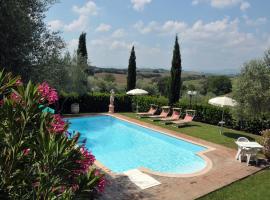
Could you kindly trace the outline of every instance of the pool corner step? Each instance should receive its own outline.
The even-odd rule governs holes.
[[[146,189],[161,184],[160,182],[156,180],[152,177],[146,174],[141,172],[140,170],[136,169],[131,169],[133,170],[129,170],[122,173],[126,175],[127,175],[131,182],[132,182],[140,188],[142,189]]]

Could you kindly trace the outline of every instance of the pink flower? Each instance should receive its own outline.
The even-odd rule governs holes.
[[[0,101],[0,107],[4,105],[4,100],[2,98]]]
[[[98,183],[98,192],[103,192],[106,184],[106,181],[104,177],[101,177],[101,178]]]
[[[29,154],[30,150],[30,148],[26,148],[24,149],[23,150],[23,155],[27,156]]]
[[[82,154],[83,158],[80,160],[78,160],[75,162],[80,164],[80,169],[76,170],[73,171],[74,174],[83,174],[88,172],[89,168],[89,167],[93,165],[95,161],[95,156],[84,147],[83,146],[80,150],[80,151]]]
[[[96,169],[94,174],[96,175],[94,176],[100,176],[100,171],[97,169]]]
[[[44,82],[38,86],[38,91],[41,96],[42,97],[41,102],[48,101],[49,104],[52,104],[56,102],[57,100],[58,102],[58,95],[55,89],[50,87],[47,82]]]
[[[79,189],[79,185],[77,184],[73,184],[71,188],[73,192],[75,192]]]
[[[18,79],[15,84],[17,86],[22,86],[23,84],[24,83],[20,80],[22,79]]]
[[[65,192],[66,188],[66,186],[61,186],[59,190],[60,194],[61,193]]]
[[[54,116],[53,114],[53,119],[51,123],[51,128],[50,130],[55,133],[62,133],[64,132],[66,128],[66,124],[65,122],[59,114],[55,114]]]
[[[15,92],[11,93],[10,97],[12,101],[17,102],[15,103],[20,103],[21,99],[21,97],[15,93],[13,93]]]

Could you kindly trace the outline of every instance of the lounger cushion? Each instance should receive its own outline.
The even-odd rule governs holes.
[[[184,119],[184,121],[192,121],[193,120],[193,116],[190,115],[186,115]]]

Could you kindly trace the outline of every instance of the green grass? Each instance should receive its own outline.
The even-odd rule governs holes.
[[[233,183],[232,184],[210,193],[203,197],[199,198],[201,200],[239,200],[243,199],[248,200],[266,200],[270,199],[270,170],[266,169],[257,173],[246,178]],[[247,137],[252,140],[258,140],[259,136],[239,131],[224,128],[224,133],[222,136],[219,132],[219,127],[203,123],[197,122],[192,122],[190,126],[179,128],[174,127],[170,125],[164,125],[160,123],[151,121],[145,118],[140,120],[166,128],[172,130],[179,132],[199,138],[231,148],[236,148],[234,140],[241,136]],[[121,113],[121,114],[132,118],[136,118],[136,115],[133,113]]]
[[[215,143],[231,148],[235,148],[237,147],[234,141],[239,137],[244,136],[242,137],[246,137],[251,140],[258,140],[259,136],[256,135],[230,129],[224,128],[224,133],[221,135],[219,131],[220,130],[218,126],[211,125],[203,123],[197,122],[193,122],[190,124],[186,126],[179,128],[175,127],[171,125],[165,125],[161,123],[157,122],[153,122],[147,118],[143,118],[139,120],[160,126],[164,128],[195,137]],[[125,116],[138,119],[134,113],[120,113]]]
[[[270,170],[266,169],[240,181],[235,182],[232,184],[228,186],[224,187],[205,196],[201,198],[198,199],[200,200],[239,200],[243,199],[248,200],[269,200],[270,198]]]

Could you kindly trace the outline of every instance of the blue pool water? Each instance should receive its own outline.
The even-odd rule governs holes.
[[[206,149],[205,147],[200,146],[172,137],[166,135],[156,131],[109,116],[90,116],[92,117],[69,118],[68,120],[71,124],[70,125],[69,132],[80,131],[82,139],[87,139],[86,146],[95,156],[101,163],[114,172],[123,172],[127,170],[144,167],[154,171],[166,173],[172,173],[187,174],[196,172],[202,170],[206,165],[205,160],[195,154]]]

